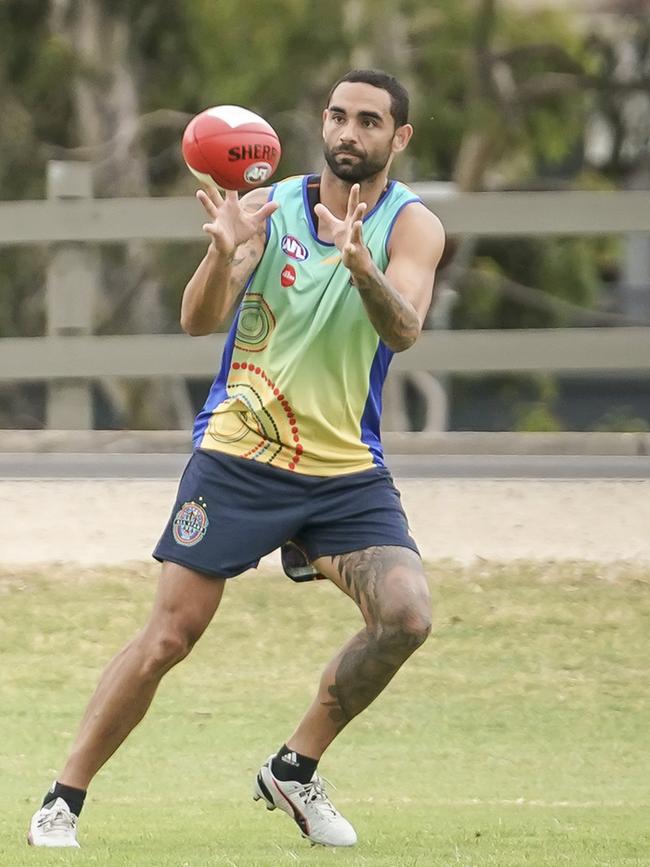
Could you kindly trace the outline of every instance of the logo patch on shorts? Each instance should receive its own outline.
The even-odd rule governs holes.
[[[202,540],[207,530],[209,523],[205,506],[199,503],[191,501],[185,503],[177,513],[173,521],[173,536],[175,541],[179,544],[188,547],[195,545]]]

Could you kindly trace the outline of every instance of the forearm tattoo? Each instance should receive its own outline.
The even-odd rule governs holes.
[[[392,287],[385,275],[375,267],[372,273],[359,277],[355,276],[353,281],[359,292],[369,318],[383,342],[392,350],[399,352],[411,346],[419,335],[421,326],[418,316],[411,303]]]
[[[382,624],[382,596],[387,575],[396,566],[420,566],[419,558],[412,552],[400,547],[381,546],[333,558],[334,565],[347,588],[363,612],[369,626],[354,637],[344,648],[338,661],[333,683],[329,687],[329,699],[323,702],[329,708],[329,716],[339,731],[355,716],[367,707],[385,687],[408,657],[413,653],[426,637],[426,633],[406,629],[398,624],[391,626],[390,622]]]
[[[231,266],[231,270],[229,282],[229,290],[231,295],[237,295],[243,288],[250,274],[258,262],[260,255],[262,236],[258,234],[255,238],[237,248],[233,253],[230,262]]]

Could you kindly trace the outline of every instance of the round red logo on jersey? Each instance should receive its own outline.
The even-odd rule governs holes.
[[[291,286],[295,283],[296,277],[296,271],[294,267],[290,264],[286,264],[283,269],[281,273],[281,283],[283,287],[287,287]]]

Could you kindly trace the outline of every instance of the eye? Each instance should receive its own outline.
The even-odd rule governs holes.
[[[364,119],[363,124],[364,127],[369,128],[375,127],[377,126],[377,122],[373,119]]]

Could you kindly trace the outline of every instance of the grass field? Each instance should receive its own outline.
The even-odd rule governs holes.
[[[387,867],[557,865],[650,865],[650,574],[633,568],[571,565],[486,565],[464,569],[436,564],[429,570],[435,603],[435,633],[372,707],[343,733],[322,762],[321,771],[338,785],[331,798],[356,827],[361,842],[353,851],[311,848],[285,814],[269,813],[251,800],[252,778],[260,762],[286,738],[311,698],[322,665],[360,622],[352,604],[328,584],[295,586],[278,575],[248,577],[232,582],[215,622],[191,657],[167,677],[147,719],[98,777],[89,793],[80,828],[81,851],[31,850],[24,843],[28,820],[60,765],[89,694],[103,665],[144,620],[157,571],[56,571],[0,577],[0,865],[142,865],[148,867],[201,867],[205,865],[383,865]]]

